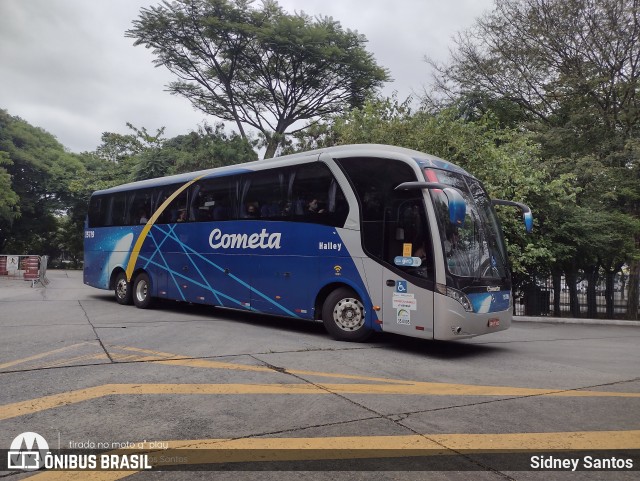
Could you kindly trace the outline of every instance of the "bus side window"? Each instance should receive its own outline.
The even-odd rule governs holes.
[[[289,177],[290,169],[286,168],[278,168],[253,173],[245,179],[242,200],[242,218],[247,219],[282,220],[289,214],[286,209],[287,201],[287,189],[289,182]]]
[[[127,225],[126,218],[127,214],[126,207],[126,193],[118,193],[112,195],[112,199],[110,213],[110,217],[107,225],[114,226],[122,226]]]
[[[190,219],[199,222],[232,220],[235,219],[235,209],[232,207],[235,202],[233,193],[236,183],[236,178],[224,176],[219,178],[207,179],[199,182],[191,191],[190,209]]]
[[[104,196],[92,196],[90,200],[88,214],[88,226],[92,228],[95,227],[103,227],[105,224],[105,218],[108,211],[109,201],[109,197],[102,195]]]
[[[172,200],[165,208],[158,218],[157,223],[164,224],[170,223],[183,222],[188,220],[187,203],[188,192],[185,190]],[[162,207],[167,200],[175,191],[181,187],[180,183],[156,191],[156,211]]]
[[[330,170],[325,164],[318,162],[303,164],[297,168],[292,185],[291,194],[294,219],[302,222],[315,223],[340,227],[344,226],[348,213],[348,204],[342,191]]]
[[[127,206],[128,212],[126,221],[128,225],[144,224],[148,221],[151,214],[151,197],[152,191],[148,188],[147,190],[135,191],[128,194],[127,201]]]

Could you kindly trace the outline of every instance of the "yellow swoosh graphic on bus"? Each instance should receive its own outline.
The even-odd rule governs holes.
[[[185,190],[194,183],[204,177],[206,174],[199,176],[186,183],[169,196],[150,218],[141,232],[132,250],[131,255],[126,270],[126,277],[128,282],[131,282],[134,269],[143,243],[154,224],[160,216],[172,201]]]

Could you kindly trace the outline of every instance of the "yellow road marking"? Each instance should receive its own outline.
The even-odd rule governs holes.
[[[103,352],[95,354],[88,354],[71,358],[60,359],[38,366],[38,368],[50,368],[73,364],[75,363],[84,362],[92,360],[108,360],[108,356]]]
[[[158,358],[169,358],[173,359],[174,358],[178,359],[187,358],[187,356],[170,353],[163,352],[140,348],[136,347],[116,345],[110,345],[109,347],[122,350],[129,351],[138,352],[154,356]]]
[[[161,441],[169,448],[165,450],[135,449],[136,453],[146,453],[167,458],[186,457],[182,465],[267,461],[290,461],[336,459],[360,459],[398,456],[397,450],[402,450],[401,456],[452,455],[459,451],[478,453],[525,451],[574,450],[578,451],[615,450],[627,450],[640,449],[640,430],[626,431],[597,431],[530,433],[439,434],[410,435],[400,436],[369,436],[298,438],[263,438],[179,440]],[[58,472],[48,471],[31,477],[36,481],[55,481],[65,479],[84,479],[96,481],[108,481],[121,479],[133,475],[135,471]],[[113,450],[112,454],[126,452]],[[178,464],[172,461],[163,464]],[[163,465],[159,461],[156,466]]]
[[[487,386],[480,386],[440,383],[415,383],[404,385],[358,384],[274,384],[109,384],[56,394],[0,406],[0,420],[8,419],[24,415],[73,404],[110,395],[175,395],[179,394],[196,395],[279,395],[312,394],[316,395],[336,393],[341,394],[449,396],[483,396],[504,397],[541,396],[580,397],[615,397],[640,398],[640,393],[609,392],[601,391],[553,391],[541,389]]]
[[[202,368],[219,369],[256,372],[262,372],[274,374],[278,372],[273,369],[265,366],[257,366],[237,364],[225,362],[200,359],[173,359],[169,360],[159,360],[154,362],[158,364]]]
[[[10,367],[20,364],[39,359],[46,357],[50,355],[65,351],[82,345],[89,344],[89,342],[83,342],[67,346],[57,349],[38,354],[28,357],[4,363],[0,364],[0,369],[4,369]]]
[[[392,436],[362,436],[338,437],[211,439],[165,441],[170,449],[243,450],[333,450],[339,451],[360,450],[410,450],[414,449],[427,450],[469,450],[479,452],[523,450],[595,450],[640,449],[640,429],[629,431],[596,431],[533,433],[493,433],[471,434],[435,434]],[[295,459],[307,459],[293,454]]]

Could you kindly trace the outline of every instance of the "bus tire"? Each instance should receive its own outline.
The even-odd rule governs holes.
[[[133,302],[132,294],[131,283],[127,281],[126,274],[123,270],[116,276],[114,290],[115,298],[118,303],[122,305],[131,305]]]
[[[149,275],[143,272],[137,275],[133,284],[132,295],[135,306],[142,309],[146,309],[151,307],[152,301],[150,281]]]
[[[348,288],[341,287],[331,292],[324,302],[322,312],[322,317],[325,328],[334,339],[343,341],[358,342],[364,341],[371,335],[371,331],[365,324],[365,312],[363,304],[355,292]]]

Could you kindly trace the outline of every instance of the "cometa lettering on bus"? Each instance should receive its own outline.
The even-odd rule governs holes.
[[[260,233],[246,234],[223,234],[221,230],[217,228],[212,230],[209,239],[209,243],[212,249],[224,248],[226,249],[230,248],[267,249],[280,249],[281,233],[268,233],[264,228]]]

